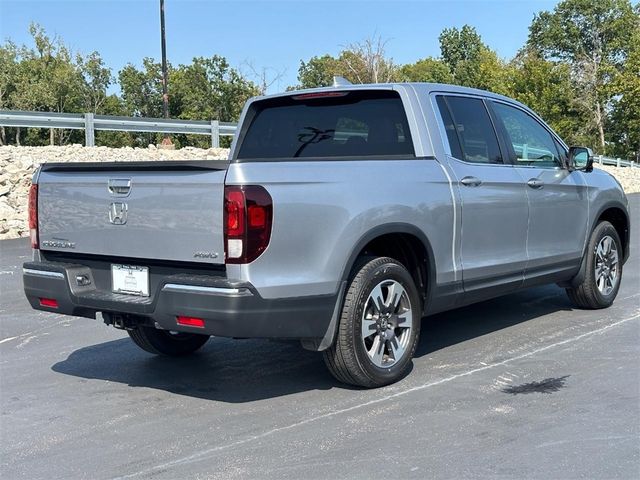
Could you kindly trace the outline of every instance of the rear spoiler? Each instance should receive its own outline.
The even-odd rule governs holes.
[[[40,168],[42,172],[58,172],[62,171],[69,172],[96,171],[122,171],[127,170],[150,171],[170,171],[174,170],[178,171],[191,170],[227,170],[229,165],[229,160],[190,160],[186,161],[145,161],[97,162],[43,163]]]

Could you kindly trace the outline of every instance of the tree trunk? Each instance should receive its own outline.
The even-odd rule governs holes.
[[[54,133],[54,129],[52,128],[51,127],[49,134],[50,145],[53,146],[55,143]]]
[[[6,127],[2,126],[0,128],[0,145],[6,145],[6,133],[5,128]]]
[[[604,121],[602,107],[598,100],[596,103],[596,119],[599,139],[601,148],[603,153],[605,153],[605,142]]]

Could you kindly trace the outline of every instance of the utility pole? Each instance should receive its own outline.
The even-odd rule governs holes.
[[[161,34],[161,46],[162,68],[162,82],[163,104],[163,115],[165,119],[169,119],[168,100],[168,77],[166,55],[165,19],[164,12],[164,0],[160,0],[160,12]],[[173,146],[168,134],[165,133],[162,144],[170,148]]]

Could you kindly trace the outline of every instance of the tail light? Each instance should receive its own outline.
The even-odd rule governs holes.
[[[251,185],[247,186],[225,186],[225,251],[226,263],[235,264],[249,263],[258,258],[267,247],[270,239],[273,213],[272,199],[268,192],[261,186]]]
[[[34,184],[30,187],[28,199],[28,225],[30,234],[31,246],[32,248],[37,249],[39,246],[38,231],[38,186]]]

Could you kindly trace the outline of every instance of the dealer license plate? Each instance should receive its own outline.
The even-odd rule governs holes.
[[[116,264],[111,264],[112,282],[112,292],[119,293],[142,296],[149,296],[149,276],[148,267],[144,267]]]

